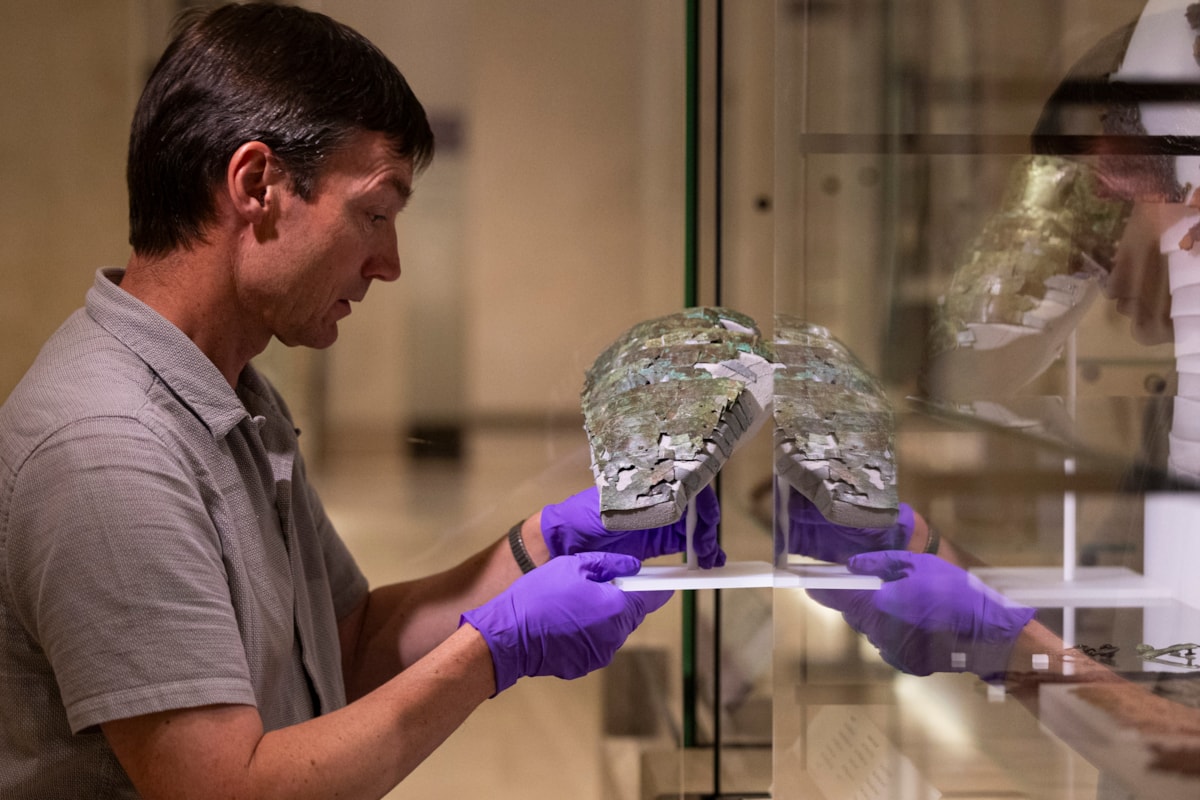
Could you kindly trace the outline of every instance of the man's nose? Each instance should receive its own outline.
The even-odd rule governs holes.
[[[363,272],[365,277],[389,282],[397,280],[401,274],[401,265],[398,253],[393,253],[383,257],[374,257],[369,260]]]
[[[401,276],[401,264],[398,249],[398,243],[394,228],[386,243],[381,245],[365,263],[363,273],[364,277],[386,281],[395,281]]]

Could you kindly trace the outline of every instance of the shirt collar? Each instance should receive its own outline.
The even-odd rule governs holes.
[[[249,414],[220,371],[187,335],[148,306],[118,287],[125,271],[119,268],[104,268],[97,271],[95,282],[87,294],[86,304],[88,315],[142,359],[170,391],[174,394],[208,427],[214,438],[222,438]]]

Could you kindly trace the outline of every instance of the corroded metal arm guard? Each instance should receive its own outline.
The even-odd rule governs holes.
[[[726,309],[701,307],[639,323],[620,337],[598,357],[586,374],[582,403],[604,526],[615,531],[663,526],[680,519],[689,501],[714,477],[740,440],[764,417],[771,398],[771,355],[753,319]]]

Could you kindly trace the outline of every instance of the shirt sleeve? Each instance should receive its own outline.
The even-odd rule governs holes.
[[[170,709],[217,703],[256,703],[229,590],[218,537],[195,482],[165,444],[139,421],[125,418],[98,418],[76,423],[45,441],[21,468],[14,485],[7,546],[16,613],[43,650],[55,674],[72,730],[76,733],[102,722]]]

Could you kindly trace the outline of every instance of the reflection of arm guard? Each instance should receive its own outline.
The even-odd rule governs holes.
[[[1093,169],[1082,162],[1051,156],[1031,156],[1020,160],[1011,174],[1001,211],[992,217],[969,246],[944,296],[939,301],[931,334],[928,389],[934,397],[1003,395],[1029,382],[1049,365],[1093,298],[1100,278],[1107,272],[1130,210],[1130,202],[1115,198],[1102,187]]]
[[[1111,260],[1130,208],[1128,202],[1099,196],[1096,175],[1083,163],[1045,156],[1024,158],[1012,174],[1002,211],[991,218],[969,248],[939,305],[934,352],[975,344],[972,326],[982,324],[1005,324],[1041,329],[1069,307],[1076,293],[1072,282],[1102,276]]]
[[[969,399],[1010,394],[1033,379],[1050,364],[1095,295],[1095,282],[1086,278],[1099,268],[1107,272],[1132,201],[1182,203],[1189,189],[1176,178],[1175,154],[1181,145],[1178,137],[1148,130],[1140,97],[1146,96],[1140,84],[1156,76],[1127,73],[1125,61],[1141,18],[1103,38],[1074,64],[1044,106],[1031,139],[1036,156],[1022,160],[1014,169],[1004,206],[969,247],[936,314],[923,388],[934,399]]]
[[[774,419],[775,467],[777,475],[811,501],[826,519],[834,523],[856,527],[887,527],[894,523],[898,510],[894,453],[894,416],[885,391],[846,347],[823,328],[781,315],[776,315],[775,353],[780,365],[775,375]]]

